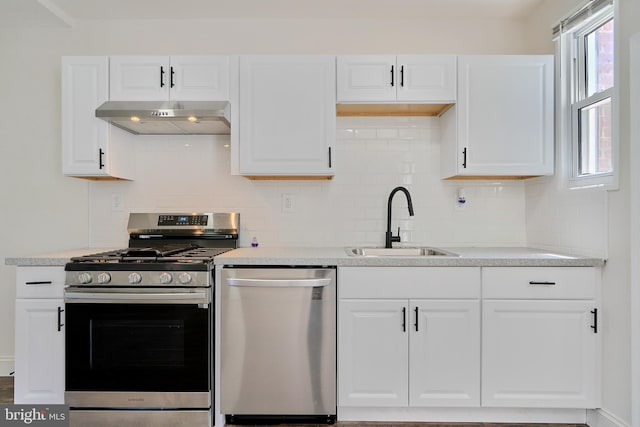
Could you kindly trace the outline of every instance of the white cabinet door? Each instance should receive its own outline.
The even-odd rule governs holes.
[[[229,99],[229,58],[226,56],[172,56],[170,59],[170,72],[174,75],[170,79],[170,99],[180,101],[217,101]]]
[[[410,315],[410,381],[409,406],[462,407],[479,407],[480,400],[480,300],[411,300]]]
[[[449,102],[454,102],[456,98],[456,55],[450,55],[366,55],[337,56],[337,102],[375,102],[382,103],[405,102],[424,102],[428,103]]]
[[[189,101],[213,101],[229,99],[229,60],[227,56],[111,56],[110,61],[110,101],[162,101],[166,100]]]
[[[337,56],[337,102],[351,102],[396,101],[396,86],[397,72],[395,55],[358,55],[354,56]]]
[[[527,176],[550,175],[554,173],[554,108],[553,57],[549,55],[532,56],[504,55],[458,56],[458,89],[457,104],[444,115],[443,143],[451,146],[442,149],[443,179],[455,176]]]
[[[599,374],[598,363],[598,335],[595,330],[594,302],[589,300],[484,300],[483,305],[482,384],[482,406],[498,407],[592,408],[598,405],[597,379]]]
[[[404,300],[339,300],[338,353],[338,405],[343,406],[405,407],[408,402],[408,302]]]
[[[248,176],[333,176],[331,147],[335,140],[335,77],[334,56],[280,56],[240,56],[239,109],[239,173]]]
[[[399,73],[397,87],[397,101],[418,102],[455,102],[457,85],[456,74],[456,56],[452,55],[402,55],[397,57],[397,66]]]
[[[63,173],[69,176],[93,178],[113,178],[132,179],[131,146],[125,143],[125,132],[114,128],[104,121],[95,117],[95,109],[109,99],[109,58],[102,56],[84,56],[82,57],[63,57],[61,63],[62,91],[61,89],[62,107],[62,157]]]
[[[143,101],[168,100],[171,81],[170,61],[168,56],[111,56],[110,61],[110,101]]]
[[[15,340],[15,374],[14,399],[16,404],[64,404],[65,376],[64,355],[64,316],[61,311],[64,307],[63,299],[17,299],[15,310],[16,321]]]

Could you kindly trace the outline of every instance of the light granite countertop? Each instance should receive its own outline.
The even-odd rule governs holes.
[[[5,258],[5,265],[28,266],[64,266],[71,258],[85,255],[113,250],[118,248],[81,248],[77,249],[65,250],[24,256]]]
[[[259,247],[257,248],[239,248],[218,256],[214,260],[215,265],[269,265],[318,266],[322,265],[333,266],[457,266],[604,266],[605,260],[600,258],[584,257],[552,252],[540,249],[520,247],[446,247],[440,248],[459,256],[399,257],[395,256],[379,257],[349,256],[344,247]],[[118,248],[81,248],[5,259],[5,265],[28,266],[64,266],[73,257],[111,250]]]
[[[379,257],[349,256],[344,247],[318,247],[314,248],[292,247],[259,247],[257,248],[240,248],[223,254],[215,258],[214,262],[218,265],[296,265],[303,266],[307,265],[348,266],[485,266],[603,266],[606,260],[599,258],[585,257],[556,253],[540,249],[520,247],[447,247],[439,248],[458,256],[430,256],[402,257],[393,256]]]

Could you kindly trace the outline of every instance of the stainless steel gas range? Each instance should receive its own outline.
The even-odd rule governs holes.
[[[70,407],[70,425],[75,426],[152,426],[156,427],[199,426],[208,427],[212,425],[213,380],[213,305],[214,256],[237,247],[239,215],[235,213],[181,213],[169,214],[131,213],[128,229],[130,239],[128,248],[73,258],[66,266],[65,308],[66,336],[66,402]]]

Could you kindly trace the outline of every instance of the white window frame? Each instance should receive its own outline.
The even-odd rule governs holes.
[[[578,77],[584,75],[585,62],[577,58],[584,52],[583,37],[610,19],[615,19],[613,5],[602,9],[588,19],[559,35],[556,46],[556,55],[558,59],[559,69],[558,125],[558,139],[562,148],[561,170],[567,188],[572,189],[591,188],[618,189],[618,156],[617,131],[618,115],[615,79],[616,72],[614,67],[614,87],[597,93],[587,98],[581,96],[585,93],[584,80]],[[612,172],[578,176],[579,160],[579,142],[580,130],[578,123],[580,109],[586,106],[593,105],[607,98],[611,99],[612,118],[611,129],[612,147]],[[614,26],[614,40],[616,30]]]

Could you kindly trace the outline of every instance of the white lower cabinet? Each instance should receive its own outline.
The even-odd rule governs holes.
[[[493,407],[584,408],[595,408],[599,406],[600,349],[596,296],[599,268],[555,268],[483,268],[482,365],[482,405]]]
[[[409,406],[460,406],[471,407],[480,405],[480,364],[478,358],[480,351],[480,302],[476,300],[410,300],[410,317],[417,322],[410,321],[409,356],[411,378],[409,382]]]
[[[518,419],[524,407],[536,411],[565,411],[569,417],[581,410],[600,407],[601,345],[600,319],[598,315],[601,269],[592,267],[340,267],[338,274],[338,406],[351,414],[369,410],[381,417],[391,413],[420,421],[432,417],[430,411],[447,408],[463,408],[491,421],[500,414]],[[555,418],[550,412],[545,422]]]
[[[407,309],[407,300],[340,300],[339,305],[339,360],[338,364],[339,392],[339,406],[406,406],[408,402],[408,352],[408,334],[402,330],[407,318],[403,314]]]
[[[63,404],[65,387],[64,332],[64,304],[62,292],[64,281],[64,267],[18,267],[15,312],[15,369],[14,400],[15,404]]]
[[[17,299],[16,304],[15,371],[14,400],[16,404],[64,404],[64,333],[62,329],[58,331],[58,322],[59,310],[63,310],[64,304],[63,299]]]
[[[340,287],[338,341],[338,406],[350,407],[450,407],[454,406],[471,407],[480,405],[480,331],[479,268],[413,268],[407,269],[354,267],[338,270]],[[406,298],[388,298],[390,291]],[[422,298],[431,293],[435,298]]]

